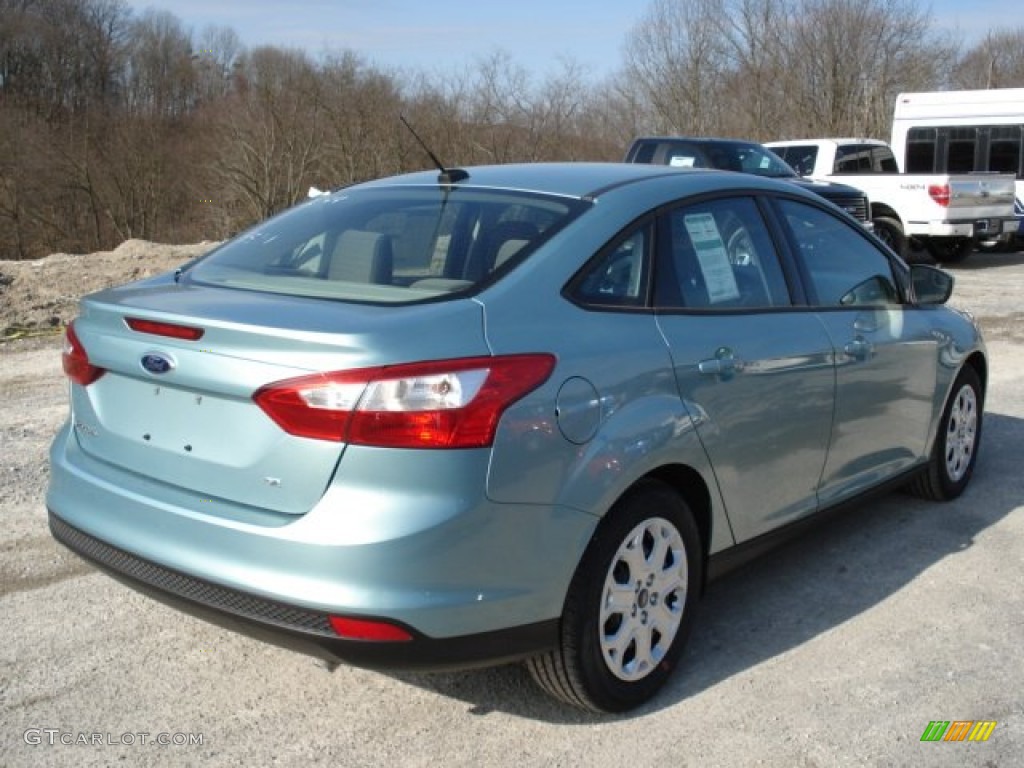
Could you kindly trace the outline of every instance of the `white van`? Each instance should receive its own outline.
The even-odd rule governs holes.
[[[907,173],[1013,172],[1016,176],[1016,197],[1015,212],[1019,221],[1018,243],[1024,241],[1024,88],[903,93],[898,96],[895,105],[891,145],[901,171]]]

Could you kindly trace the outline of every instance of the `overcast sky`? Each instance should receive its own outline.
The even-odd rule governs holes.
[[[649,3],[644,0],[313,0],[294,2],[260,0],[129,0],[128,5],[138,12],[150,7],[171,12],[198,34],[207,25],[232,27],[248,47],[263,44],[301,48],[312,54],[350,48],[375,66],[434,71],[463,67],[499,50],[509,53],[515,62],[537,75],[559,68],[559,58],[568,58],[584,66],[594,78],[617,69],[622,60],[622,49],[627,32],[642,16]],[[976,37],[1002,21],[1014,27],[1024,24],[1024,16],[1014,11],[1019,0],[934,0],[931,4],[936,26],[958,32],[966,38]]]

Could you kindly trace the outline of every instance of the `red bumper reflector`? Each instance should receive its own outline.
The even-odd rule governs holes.
[[[404,629],[394,624],[378,621],[335,616],[330,616],[329,620],[332,627],[339,636],[346,639],[388,642],[403,642],[413,640],[411,634]]]

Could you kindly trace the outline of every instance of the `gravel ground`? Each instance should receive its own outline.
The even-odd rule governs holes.
[[[972,487],[959,501],[934,506],[897,493],[841,516],[710,587],[681,672],[651,705],[631,716],[598,718],[568,710],[541,695],[518,665],[451,676],[387,675],[343,667],[331,674],[309,659],[238,636],[174,612],[93,571],[50,539],[45,520],[46,450],[67,408],[56,334],[0,343],[0,608],[4,617],[0,648],[0,766],[212,765],[453,766],[815,766],[1021,766],[1024,753],[1024,484],[1024,338],[1021,299],[1024,294],[1024,254],[975,256],[958,269],[954,304],[972,309],[986,329],[992,368],[983,447]],[[0,328],[46,329],[52,316],[67,321],[79,289],[168,268],[208,246],[172,251],[134,241],[100,258],[59,256],[35,266],[0,262],[0,275],[15,278],[3,290]],[[931,720],[995,720],[997,725],[987,743],[921,743],[920,736]]]

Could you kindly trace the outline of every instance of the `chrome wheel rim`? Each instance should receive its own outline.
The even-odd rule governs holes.
[[[604,582],[599,622],[600,644],[604,660],[610,671],[619,679],[632,682],[644,678],[654,670],[668,652],[679,629],[685,605],[688,586],[687,558],[682,536],[673,524],[662,518],[651,518],[636,526],[621,543],[612,560]]]
[[[952,482],[959,482],[966,474],[973,458],[977,434],[978,419],[976,394],[973,388],[965,384],[957,393],[952,403],[947,429],[945,444],[945,462],[947,475]]]

